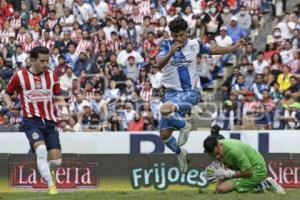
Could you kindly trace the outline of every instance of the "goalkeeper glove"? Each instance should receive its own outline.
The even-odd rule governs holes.
[[[224,179],[230,179],[236,177],[236,172],[232,170],[229,169],[219,168],[217,169],[216,170],[215,175],[217,179],[223,180]]]

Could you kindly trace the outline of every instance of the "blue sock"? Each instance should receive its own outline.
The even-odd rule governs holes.
[[[166,140],[164,140],[164,142],[168,148],[178,155],[179,153],[180,155],[181,151],[180,147],[177,146],[177,144],[176,140],[174,136],[172,136]]]

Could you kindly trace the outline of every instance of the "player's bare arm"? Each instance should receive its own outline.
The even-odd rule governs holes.
[[[211,46],[211,54],[214,55],[221,55],[223,54],[232,53],[238,50],[243,48],[245,44],[245,41],[246,40],[242,39],[238,41],[235,45],[227,47]]]
[[[175,41],[171,48],[169,52],[165,57],[158,59],[157,64],[158,64],[158,68],[161,70],[169,61],[176,51],[177,49],[182,47],[182,43],[176,42]]]
[[[3,95],[3,99],[6,105],[8,110],[11,110],[13,108],[13,104],[11,98],[11,96],[9,94],[5,93]]]

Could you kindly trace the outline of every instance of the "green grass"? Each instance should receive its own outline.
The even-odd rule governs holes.
[[[0,200],[103,200],[140,200],[155,200],[159,199],[166,200],[164,199],[177,200],[190,200],[194,199],[201,200],[265,200],[296,200],[300,199],[300,190],[288,190],[287,194],[283,195],[272,193],[271,192],[259,194],[240,194],[236,193],[224,194],[200,193],[194,190],[195,191],[153,191],[141,192],[137,191],[133,192],[94,192],[88,191],[66,192],[62,192],[54,196],[50,196],[44,192],[27,192],[5,193],[0,193]]]

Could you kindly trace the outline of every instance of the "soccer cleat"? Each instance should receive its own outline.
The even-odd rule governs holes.
[[[178,146],[182,146],[183,145],[187,142],[189,135],[190,132],[192,128],[192,125],[190,123],[186,122],[186,124],[182,129],[181,127],[180,132],[178,140]]]
[[[284,188],[283,188],[277,183],[276,182],[273,178],[269,177],[265,179],[265,181],[270,187],[271,188],[267,188],[270,190],[280,194],[285,194],[285,192]]]
[[[54,195],[58,194],[58,193],[57,189],[55,185],[50,185],[48,188],[48,194],[50,195]]]
[[[179,166],[180,170],[182,173],[186,173],[188,170],[187,157],[188,153],[185,149],[181,149],[181,153],[178,156]]]

